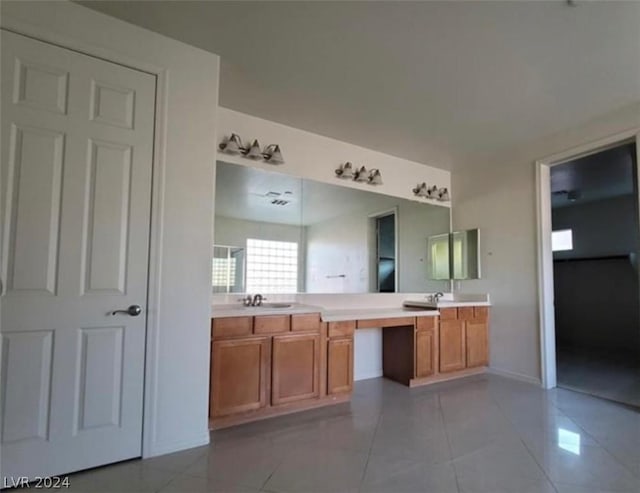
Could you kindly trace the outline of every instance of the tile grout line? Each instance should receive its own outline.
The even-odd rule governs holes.
[[[436,392],[440,417],[441,417],[449,451],[450,462],[453,469],[457,492],[461,493],[460,484],[457,470],[455,465],[451,443],[444,414],[442,407],[441,400],[441,396],[440,392]]]
[[[370,443],[366,461],[363,470],[358,489],[359,493],[362,489],[363,485],[366,475],[373,448],[380,424],[382,416],[382,411],[378,412],[378,417],[376,421],[376,426]]]

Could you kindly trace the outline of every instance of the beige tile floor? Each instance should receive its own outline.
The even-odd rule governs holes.
[[[72,475],[70,491],[83,492],[210,492],[249,493],[374,492],[395,493],[410,492],[557,493],[640,492],[640,415],[637,410],[590,396],[561,389],[545,391],[535,386],[494,376],[482,376],[413,390],[381,378],[358,382],[351,403],[246,425],[212,433],[211,445],[152,459],[131,461]]]

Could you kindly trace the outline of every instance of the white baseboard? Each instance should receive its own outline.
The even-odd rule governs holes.
[[[163,455],[188,449],[208,445],[210,442],[210,437],[209,432],[207,429],[205,432],[194,438],[189,440],[183,440],[172,442],[154,444],[153,448],[142,458],[148,458]]]
[[[523,374],[506,370],[500,369],[494,367],[490,367],[486,369],[488,373],[512,379],[536,385],[541,387],[542,384],[540,379]]]
[[[354,381],[364,380],[369,379],[382,377],[383,375],[383,371],[381,367],[380,369],[370,370],[365,372],[361,372],[356,375],[354,375]]]

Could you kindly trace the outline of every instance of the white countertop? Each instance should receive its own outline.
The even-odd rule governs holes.
[[[284,308],[254,307],[247,307],[235,305],[212,305],[211,317],[231,317],[290,314],[321,313],[322,322],[331,322],[351,320],[362,320],[369,319],[423,316],[438,316],[439,312],[434,309],[427,309],[404,307],[374,308],[344,309],[334,309],[326,310],[318,306],[300,304],[292,303],[290,307]]]
[[[404,306],[407,308],[411,308],[420,309],[419,306],[425,308],[429,309],[448,308],[460,307],[475,306],[491,306],[491,303],[488,301],[455,301],[441,300],[437,302],[432,302],[421,300],[405,300],[405,305],[408,303],[415,304],[415,306]]]
[[[432,309],[426,309],[402,307],[393,307],[389,308],[377,308],[347,309],[323,310],[321,314],[323,322],[332,322],[354,320],[360,320],[390,318],[407,317],[439,316],[439,311]]]
[[[247,307],[240,305],[212,305],[211,312],[211,317],[230,317],[253,316],[265,315],[294,314],[316,313],[324,311],[321,307],[296,303],[291,303],[291,306],[286,308],[272,308],[259,306],[257,307]]]

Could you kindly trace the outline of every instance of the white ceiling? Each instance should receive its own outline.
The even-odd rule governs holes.
[[[221,55],[222,62],[220,104],[226,107],[445,169],[473,159],[475,155],[494,152],[574,126],[620,107],[640,101],[640,2],[592,2],[576,0],[576,7],[557,1],[341,2],[96,1],[82,2],[88,6]]]

